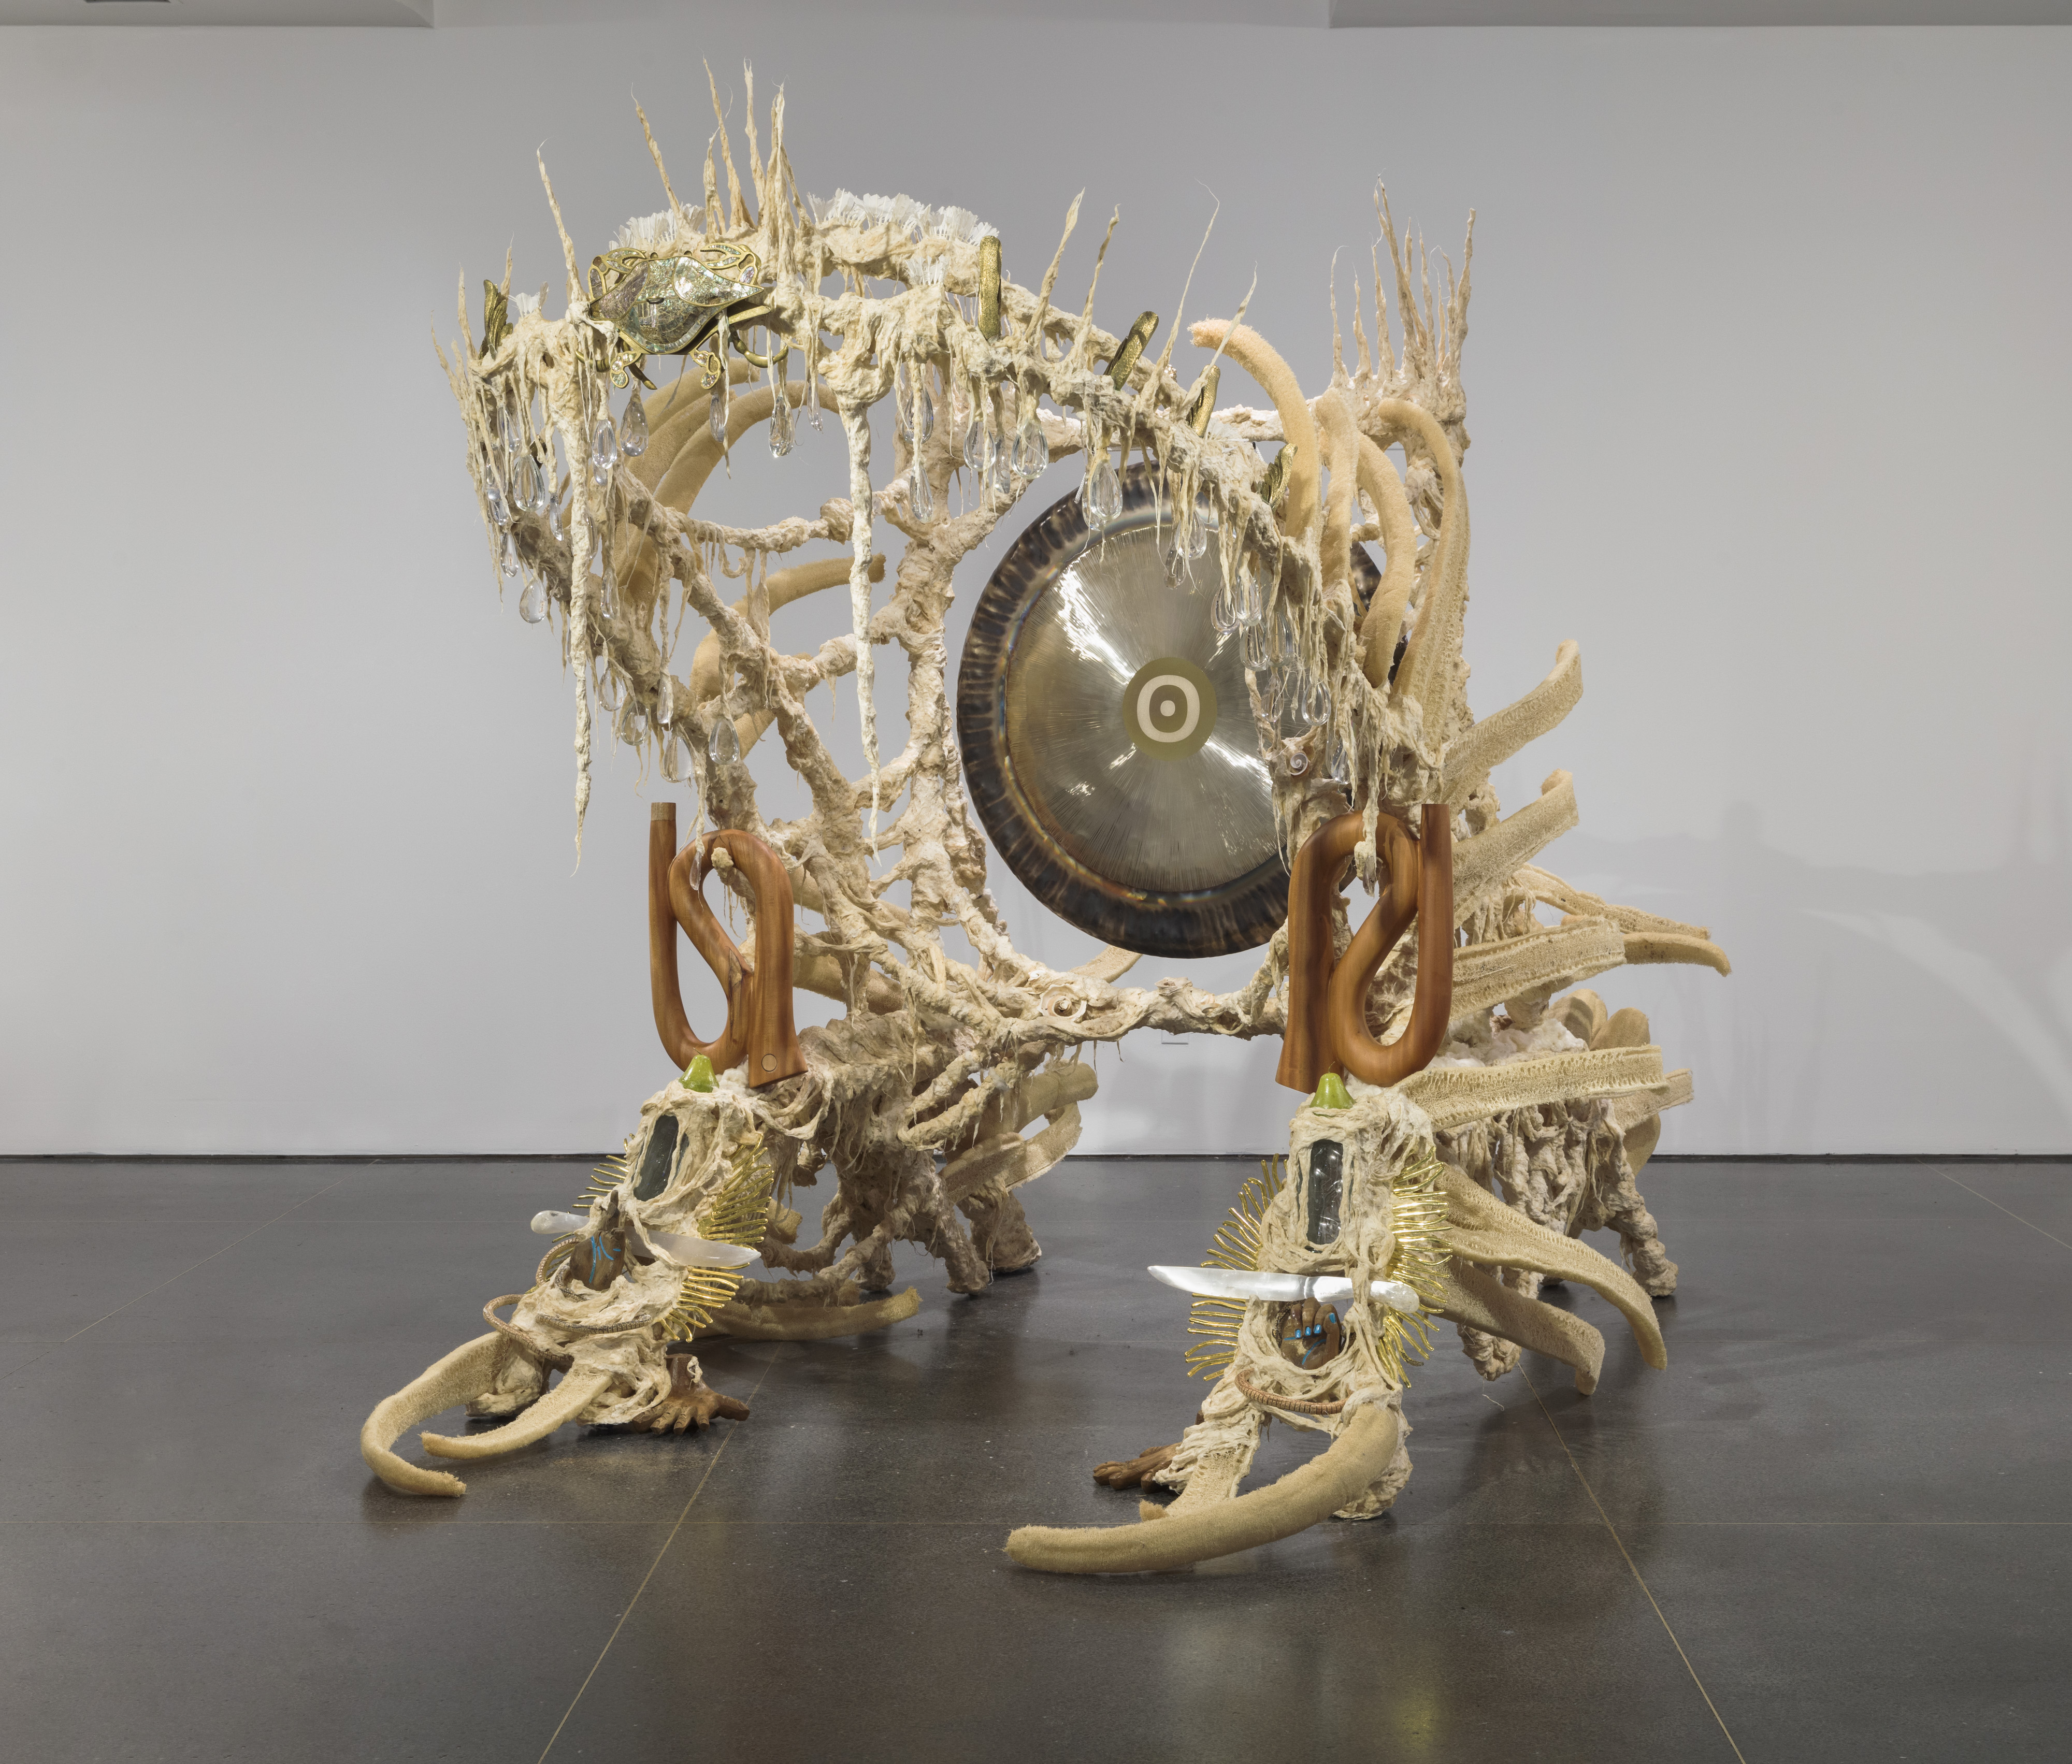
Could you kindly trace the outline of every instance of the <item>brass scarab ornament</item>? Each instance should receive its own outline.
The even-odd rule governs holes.
[[[684,355],[700,363],[704,385],[713,384],[722,375],[730,330],[771,310],[763,298],[775,285],[754,252],[738,241],[715,241],[684,252],[659,253],[635,248],[617,248],[593,260],[590,271],[590,316],[611,331],[610,369],[613,384],[623,386],[631,374],[649,384],[639,364],[648,355]],[[767,364],[735,341],[734,347],[749,360]]]

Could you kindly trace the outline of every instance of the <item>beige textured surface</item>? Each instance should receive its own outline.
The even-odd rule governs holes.
[[[1063,240],[1039,289],[1002,282],[999,336],[976,325],[983,229],[970,215],[894,198],[803,199],[787,157],[781,97],[739,175],[722,118],[702,204],[628,223],[619,242],[668,251],[745,245],[771,280],[758,339],[784,367],[730,363],[714,409],[695,371],[647,398],[648,450],[598,479],[586,469],[595,426],[618,404],[602,370],[610,332],[590,311],[578,250],[554,205],[568,278],[562,317],[520,305],[510,333],[487,356],[464,335],[446,360],[492,549],[489,488],[508,493],[504,421],[577,465],[561,537],[532,511],[510,522],[516,559],[544,587],[574,698],[578,839],[596,737],[621,741],[695,799],[701,822],[749,831],[781,854],[799,906],[798,982],[846,1004],[846,1014],[802,1035],[805,1074],[758,1091],[730,1075],[702,1096],[672,1083],[648,1100],[619,1162],[586,1198],[593,1219],[678,1232],[716,1229],[742,1155],[753,1153],[783,1210],[794,1189],[835,1176],[815,1240],[765,1236],[760,1277],[706,1308],[749,1334],[804,1338],[906,1314],[888,1289],[894,1242],[925,1244],[964,1293],[1040,1254],[1017,1195],[1073,1145],[1095,1079],[1083,1050],[1142,1029],[1250,1038],[1282,1028],[1285,935],[1242,989],[1217,997],[1178,979],[1125,989],[1126,952],[1059,973],[1018,952],[986,883],[986,849],[967,811],[947,689],[944,631],[959,569],[1017,506],[1026,480],[970,482],[963,438],[977,423],[997,442],[1038,420],[1053,457],[1135,450],[1172,486],[1180,539],[1206,500],[1223,568],[1254,574],[1295,639],[1286,667],[1327,687],[1329,723],[1289,738],[1257,698],[1278,825],[1290,849],[1326,817],[1445,800],[1456,810],[1457,1037],[1482,1061],[1511,1022],[1531,1030],[1556,988],[1633,960],[1707,960],[1702,931],[1609,906],[1531,866],[1577,814],[1566,774],[1507,820],[1486,782],[1490,767],[1556,728],[1581,689],[1572,644],[1532,693],[1477,724],[1466,704],[1469,538],[1461,358],[1470,264],[1440,273],[1376,199],[1390,269],[1376,263],[1371,317],[1354,300],[1358,360],[1314,397],[1245,318],[1174,315],[1165,347],[1112,382],[1116,338],[1095,323],[1098,278],[1078,306],[1054,300]],[[1626,1047],[1423,1074],[1386,1101],[1361,1099],[1375,1168],[1400,1173],[1412,1147],[1548,1110],[1602,1141],[1638,1145],[1667,1090],[1653,1049]],[[600,1294],[577,1289],[551,1255],[513,1321],[570,1360],[581,1419],[609,1425],[637,1417],[665,1390],[674,1271],[648,1264]],[[758,446],[774,417],[820,423],[827,412],[846,446],[840,476],[815,483],[800,463],[800,514],[754,528],[695,511],[735,446]],[[1396,1350],[1377,1332],[1347,1362],[1388,1415],[1360,1425],[1386,1462],[1339,1510],[1379,1512],[1408,1475]],[[1249,1466],[1248,1404],[1219,1384],[1207,1412],[1230,1431],[1190,1453],[1190,1502]],[[849,589],[849,630],[795,652],[776,641],[772,613],[837,585]],[[1217,354],[1253,376],[1272,410],[1219,409],[1199,434],[1186,417],[1198,376]],[[748,763],[710,758],[709,736],[723,716],[765,771],[783,760],[804,793],[795,817],[767,812]],[[867,765],[847,776],[805,704],[850,677]],[[495,1412],[541,1411],[487,1439],[509,1441],[571,1403],[525,1367],[481,1393]],[[873,407],[927,389],[934,430],[873,456]],[[1368,1003],[1378,1030],[1398,1022],[1416,982],[1414,937],[1383,967]],[[633,1178],[665,1117],[680,1136],[660,1195],[637,1202]],[[905,738],[896,754],[878,751],[878,695],[903,665]],[[1264,442],[1294,443],[1281,516],[1260,497]],[[1348,565],[1356,537],[1386,546],[1381,587],[1362,609]],[[1464,1274],[1482,1317],[1561,1332]],[[592,664],[618,683],[616,711],[594,708]],[[1387,1238],[1386,1207],[1372,1203],[1366,1255]],[[1335,741],[1348,760],[1342,781],[1321,762]],[[1186,335],[1202,352],[1176,371],[1174,343]],[[1588,1344],[1563,1337],[1581,1372]]]

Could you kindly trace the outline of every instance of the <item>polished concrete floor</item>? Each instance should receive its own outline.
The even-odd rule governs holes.
[[[562,1433],[511,1459],[474,1467],[458,1503],[397,1497],[365,1471],[355,1435],[371,1404],[480,1327],[482,1301],[521,1283],[538,1250],[524,1221],[574,1195],[583,1166],[564,1162],[0,1166],[11,1251],[0,1294],[0,1732],[18,1760],[282,1760],[1256,1758],[2009,1761],[2072,1757],[2072,1166],[1655,1164],[1642,1182],[1684,1280],[1661,1313],[1671,1367],[1651,1373],[1593,1294],[1569,1299],[1614,1338],[1601,1388],[1586,1400],[1546,1361],[1484,1385],[1445,1331],[1408,1396],[1415,1476],[1395,1510],[1174,1576],[1080,1581],[1021,1571],[1000,1550],[1015,1523],[1128,1522],[1136,1498],[1096,1487],[1090,1466],[1174,1437],[1198,1398],[1180,1369],[1186,1301],[1141,1274],[1147,1260],[1195,1260],[1244,1166],[1087,1161],[1063,1166],[1029,1193],[1046,1256],[1038,1272],[960,1300],[916,1256],[923,1311],[890,1334],[824,1345],[712,1345],[707,1376],[754,1413],[688,1439]],[[1306,1447],[1281,1429],[1261,1458],[1276,1473]]]

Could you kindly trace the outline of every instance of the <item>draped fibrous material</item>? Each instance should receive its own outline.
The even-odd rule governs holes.
[[[1525,1310],[1546,1270],[1585,1265],[1469,1218],[1464,1182],[1531,1235],[1612,1225],[1650,1293],[1675,1277],[1632,1179],[1688,1079],[1579,983],[1634,960],[1727,964],[1704,929],[1610,904],[1538,866],[1578,810],[1566,772],[1507,819],[1490,771],[1554,729],[1581,693],[1581,657],[1549,607],[1519,600],[1510,618],[1545,631],[1553,666],[1540,687],[1478,722],[1466,701],[1469,538],[1462,360],[1470,281],[1399,235],[1379,191],[1371,285],[1352,289],[1350,366],[1332,288],[1333,372],[1307,390],[1246,314],[1106,315],[1100,292],[1112,216],[1082,298],[1057,286],[1082,201],[1066,204],[1059,240],[1003,239],[970,211],[899,195],[808,195],[789,162],[783,96],[759,109],[750,80],[739,136],[719,117],[697,187],[677,188],[641,115],[664,205],[624,224],[565,212],[541,163],[563,261],[536,295],[504,273],[443,352],[493,578],[538,633],[541,685],[558,672],[572,709],[578,849],[600,742],[625,745],[650,789],[686,798],[701,829],[740,829],[777,854],[796,905],[794,981],[839,1008],[798,1038],[805,1070],[766,1083],[740,1070],[664,1083],[524,1292],[493,1302],[484,1343],[377,1409],[365,1442],[376,1471],[413,1493],[459,1491],[388,1449],[436,1396],[489,1418],[635,1425],[714,1412],[687,1349],[713,1331],[809,1340],[910,1314],[915,1295],[889,1295],[894,1243],[923,1245],[964,1293],[1038,1259],[1022,1193],[1076,1144],[1100,1047],[1138,1030],[1243,1038],[1280,1034],[1288,1011],[1285,904],[1252,898],[1189,922],[1189,901],[1273,877],[1324,822],[1357,813],[1366,832],[1329,894],[1330,947],[1346,947],[1352,896],[1388,882],[1377,821],[1440,804],[1453,836],[1453,923],[1420,923],[1394,945],[1366,994],[1367,1029],[1384,1043],[1404,1030],[1425,938],[1457,941],[1452,1025],[1432,1068],[1388,1091],[1355,1090],[1342,1121],[1305,1108],[1252,1215],[1265,1266],[1344,1267],[1415,1289],[1411,1313],[1351,1306],[1338,1365],[1297,1375],[1266,1312],[1237,1321],[1202,1419],[1161,1472],[1195,1508],[1234,1494],[1263,1413],[1325,1429],[1347,1453],[1215,1536],[1262,1539],[1313,1511],[1379,1511],[1408,1474],[1401,1393],[1433,1314],[1454,1318],[1486,1371],[1501,1371],[1500,1329],[1568,1344],[1581,1377],[1589,1343]],[[1205,595],[1215,631],[1131,611],[1143,631],[1186,629],[1170,657],[1105,641],[1123,613],[1089,591],[997,658],[1001,726],[1073,744],[1041,783],[1059,864],[1174,904],[1158,948],[1264,946],[1251,981],[1220,996],[1178,979],[1123,985],[1138,950],[1118,945],[1066,972],[1022,954],[988,885],[988,848],[968,806],[944,629],[964,567],[1059,461],[1070,464],[1092,557],[1128,480],[1157,504],[1156,524],[1118,532],[1104,594]],[[1292,1236],[1293,1171],[1326,1129],[1347,1136],[1343,1234],[1327,1256]],[[1207,759],[1244,769],[1245,792],[1168,804],[1149,759],[1197,732]],[[797,492],[783,520],[730,524],[727,504],[742,449],[767,447]],[[761,1273],[676,1263],[668,1245],[701,1236],[757,1250]],[[540,948],[588,960],[619,934],[587,925]],[[853,718],[861,769],[840,765],[825,729]],[[800,623],[837,588],[846,611],[816,640]],[[791,1203],[832,1172],[815,1235]],[[886,688],[904,688],[897,749],[881,741]],[[539,1421],[483,1436],[486,1452],[547,1435]],[[752,919],[755,894],[716,857],[734,913]],[[1224,397],[1248,376],[1263,402]],[[1158,1558],[1187,1556],[1183,1527]]]

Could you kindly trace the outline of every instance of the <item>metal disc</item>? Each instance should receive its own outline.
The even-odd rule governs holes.
[[[1059,500],[1018,537],[993,576],[976,606],[959,670],[958,726],[968,787],[991,841],[1020,881],[1060,916],[1110,944],[1149,955],[1196,958],[1262,944],[1285,918],[1288,871],[1277,846],[1269,777],[1258,747],[1237,634],[1219,637],[1209,615],[1221,574],[1213,547],[1178,586],[1168,582],[1161,555],[1170,535],[1152,475],[1140,466],[1125,476],[1120,515],[1091,534],[1076,495]]]

